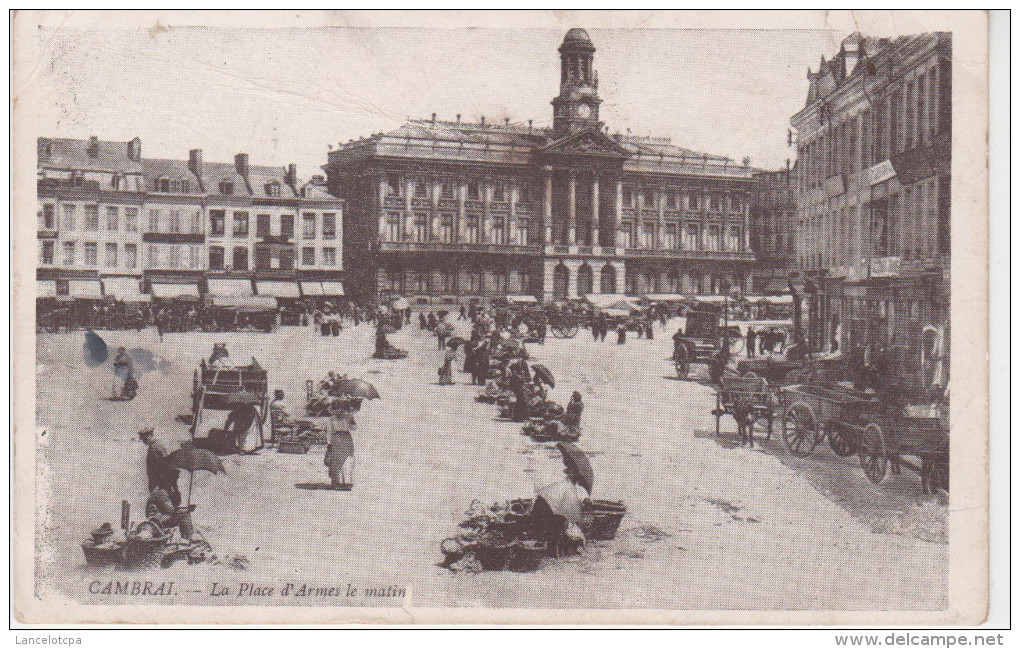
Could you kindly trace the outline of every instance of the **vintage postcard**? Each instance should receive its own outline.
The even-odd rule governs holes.
[[[987,356],[987,16],[982,12],[24,12],[13,15],[14,617],[21,624],[166,623],[304,624],[331,623],[838,625],[977,624],[988,603]]]

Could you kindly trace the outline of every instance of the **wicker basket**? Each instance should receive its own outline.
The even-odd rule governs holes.
[[[610,540],[614,539],[621,522],[626,512],[626,507],[622,501],[592,500],[587,500],[582,503],[582,518],[579,525],[587,540]]]
[[[81,546],[88,564],[94,566],[104,566],[117,565],[122,561],[124,546],[123,544],[106,544],[99,546],[94,545],[91,541],[85,541]]]
[[[171,536],[170,534],[145,538],[135,534],[130,534],[124,548],[124,565],[128,567],[156,567],[160,566],[165,555],[168,551],[168,542]]]

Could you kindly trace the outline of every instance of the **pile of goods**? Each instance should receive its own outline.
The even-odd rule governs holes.
[[[477,499],[465,513],[467,517],[459,526],[464,530],[456,536],[444,540],[440,547],[445,556],[443,566],[455,571],[480,572],[486,570],[505,570],[524,572],[536,570],[545,556],[560,557],[578,553],[587,541],[613,540],[627,509],[622,502],[586,499],[581,502],[580,515],[575,522],[554,512],[540,495],[534,499],[517,499],[485,507]]]

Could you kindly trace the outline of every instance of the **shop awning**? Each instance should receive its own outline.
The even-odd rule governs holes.
[[[505,300],[509,303],[514,304],[531,304],[538,303],[538,299],[532,295],[522,294],[520,295],[507,295]]]
[[[124,302],[147,302],[151,300],[151,296],[147,294],[142,293],[140,289],[140,278],[134,277],[107,277],[102,280],[105,295]]]
[[[733,300],[725,295],[720,295],[712,294],[710,295],[698,295],[693,298],[699,302],[710,303],[722,303],[728,299]]]
[[[236,297],[253,296],[252,284],[251,280],[234,278],[229,279],[217,278],[217,279],[207,279],[208,291],[209,296],[224,297]]]
[[[212,305],[217,307],[234,308],[240,311],[253,311],[258,312],[275,310],[277,306],[276,298],[267,296],[260,296],[251,295],[247,296],[211,296]]]
[[[301,292],[303,296],[322,296],[323,294],[322,282],[312,281],[301,281],[300,286]]]
[[[300,298],[299,285],[295,282],[265,280],[256,282],[256,288],[259,296],[266,296],[280,298]]]
[[[654,302],[678,302],[683,301],[687,298],[681,294],[669,293],[656,293],[652,294],[646,294],[643,296],[646,300]]]
[[[37,290],[36,297],[41,298],[56,297],[56,284],[55,280],[37,280]]]
[[[751,300],[754,302],[762,302],[775,305],[788,305],[793,303],[793,296],[788,294],[786,295],[764,296]]]
[[[345,295],[343,284],[343,282],[337,281],[324,281],[321,282],[323,289],[323,295],[328,296],[341,296]]]
[[[91,279],[87,280],[69,280],[68,284],[70,297],[85,299],[102,299],[102,288],[99,279]]]
[[[597,306],[608,306],[619,301],[632,299],[624,294],[598,294],[590,293],[585,296],[585,300],[590,304]]]
[[[788,278],[781,278],[773,277],[768,279],[765,289],[765,293],[786,293],[790,290]]]
[[[152,296],[158,298],[170,298],[188,297],[197,299],[199,295],[198,288],[196,283],[157,283],[153,282],[151,285]]]

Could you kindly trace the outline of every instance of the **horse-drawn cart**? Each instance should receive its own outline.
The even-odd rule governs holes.
[[[717,310],[695,311],[687,312],[684,334],[674,336],[674,351],[672,359],[678,378],[686,379],[690,371],[690,365],[694,363],[711,363],[721,349],[727,348],[730,354],[738,354],[743,348],[744,340],[737,326],[725,326],[721,321],[721,315]]]
[[[944,419],[929,412],[914,417],[916,409],[888,401],[830,382],[798,384],[781,388],[784,407],[782,422],[784,443],[793,456],[806,457],[826,437],[835,454],[844,457],[857,453],[865,476],[876,485],[884,481],[891,465],[895,474],[904,466],[919,473],[924,493],[949,489],[949,446],[948,425]],[[919,466],[903,456],[912,456],[920,460]]]
[[[712,413],[716,419],[716,435],[720,435],[720,421],[723,415],[731,415],[737,423],[742,443],[749,442],[753,447],[756,431],[764,434],[766,439],[770,439],[773,425],[775,398],[766,380],[757,376],[744,377],[722,376],[716,395],[716,408]]]
[[[268,373],[253,357],[251,364],[240,366],[219,365],[218,363],[209,364],[203,359],[198,369],[194,371],[192,398],[192,424],[194,432],[200,429],[204,410],[231,411],[240,406],[247,405],[254,407],[257,417],[254,425],[258,426],[260,433],[266,421],[270,422],[270,438],[272,438],[272,421],[268,414],[269,407],[268,386]]]

